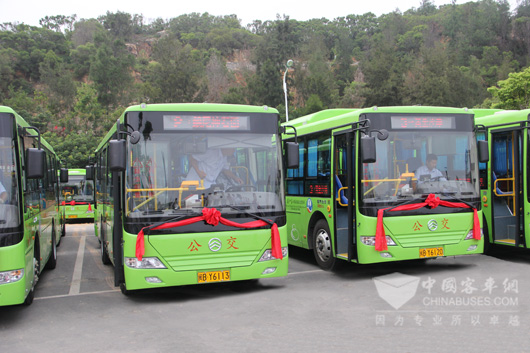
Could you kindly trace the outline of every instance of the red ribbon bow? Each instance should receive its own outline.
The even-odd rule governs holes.
[[[136,256],[139,261],[141,261],[145,252],[144,235],[144,229],[158,230],[178,227],[195,223],[200,221],[204,221],[214,227],[220,223],[229,226],[249,229],[262,227],[270,224],[262,220],[253,221],[241,224],[236,222],[231,221],[222,217],[221,212],[214,208],[203,208],[202,212],[202,216],[198,216],[180,221],[167,223],[154,227],[148,226],[141,229],[137,236],[136,245]],[[281,242],[277,225],[274,222],[271,227],[271,248],[272,256],[278,259],[283,259],[281,246]]]
[[[407,205],[403,205],[392,208],[378,209],[376,232],[375,247],[375,251],[383,251],[388,249],[386,239],[383,222],[383,214],[385,210],[394,211],[413,210],[428,206],[433,209],[440,205],[447,207],[458,208],[472,208],[472,207],[462,202],[452,202],[441,200],[433,194],[429,194],[424,203],[420,203]],[[478,217],[477,209],[473,208],[474,213],[473,224],[473,238],[477,240],[481,240],[480,227],[480,223]]]

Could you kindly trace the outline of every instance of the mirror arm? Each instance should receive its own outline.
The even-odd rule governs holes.
[[[285,125],[280,127],[280,133],[282,133],[288,135],[294,135],[295,141],[295,143],[298,143],[297,138],[297,131],[295,127],[291,125]],[[287,132],[287,128],[291,128],[295,131],[293,132]]]

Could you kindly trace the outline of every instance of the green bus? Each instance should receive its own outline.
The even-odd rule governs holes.
[[[55,268],[57,260],[57,247],[62,235],[61,219],[59,207],[59,183],[58,179],[59,161],[52,147],[41,138],[38,130],[30,125],[10,107],[0,106],[0,251],[0,305],[32,304],[35,288],[42,270]]]
[[[62,199],[61,206],[64,210],[66,220],[78,220],[76,219],[90,220],[94,220],[94,195],[93,180],[86,180],[86,169],[68,169],[68,182],[61,184],[61,191]]]
[[[284,141],[298,140],[300,167],[286,170],[286,204],[288,241],[291,245],[313,250],[316,261],[321,268],[329,270],[347,261],[364,264],[481,253],[484,249],[481,234],[481,205],[479,195],[478,154],[474,126],[474,112],[465,108],[427,107],[413,106],[409,107],[377,107],[362,109],[329,109],[283,123],[286,132],[296,132],[295,137],[284,134]],[[487,158],[487,148],[481,143],[481,159]]]
[[[144,104],[128,107],[96,149],[94,166],[87,169],[87,179],[94,179],[97,192],[96,203],[95,227],[101,243],[101,257],[104,264],[113,263],[115,283],[125,294],[132,290],[214,282],[249,280],[286,276],[288,267],[282,148],[279,135],[280,131],[278,110],[272,108],[237,105],[209,104]]]
[[[490,148],[489,163],[480,163],[479,167],[481,184],[481,197],[485,222],[484,228],[485,238],[485,253],[494,246],[526,248],[530,247],[530,228],[528,233],[526,226],[530,221],[530,200],[528,164],[528,144],[530,121],[530,110],[523,110],[519,111],[499,111],[476,119],[476,124],[479,129],[477,136],[479,140],[487,140]]]

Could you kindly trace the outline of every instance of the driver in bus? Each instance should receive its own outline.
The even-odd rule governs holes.
[[[436,168],[437,164],[437,156],[434,154],[428,154],[426,158],[426,163],[422,166],[417,169],[415,173],[415,177],[419,183],[427,181],[437,180],[441,181],[445,181],[447,180],[440,171]]]
[[[234,155],[235,148],[222,148],[220,149],[211,149],[206,152],[207,153],[190,155],[189,160],[191,168],[185,180],[197,180],[201,179],[204,180],[204,188],[208,189],[214,184],[215,184],[218,177],[221,173],[229,179],[238,184],[243,184],[243,181],[229,169],[230,167],[228,160],[228,156]]]

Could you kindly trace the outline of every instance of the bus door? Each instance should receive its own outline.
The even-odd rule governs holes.
[[[335,238],[334,240],[336,257],[351,261],[357,259],[357,255],[355,243],[355,199],[354,186],[355,164],[354,141],[355,132],[337,132],[334,137],[334,162],[333,171],[334,191],[335,231],[334,229]]]
[[[520,149],[522,145],[522,135],[521,130],[512,129],[514,130],[504,130],[497,132],[492,131],[491,176],[492,198],[493,242],[508,244],[512,244],[518,246],[525,243],[522,240],[524,236],[524,223],[522,220],[523,213],[521,208],[523,204],[522,181],[521,173],[522,169],[522,155]]]

